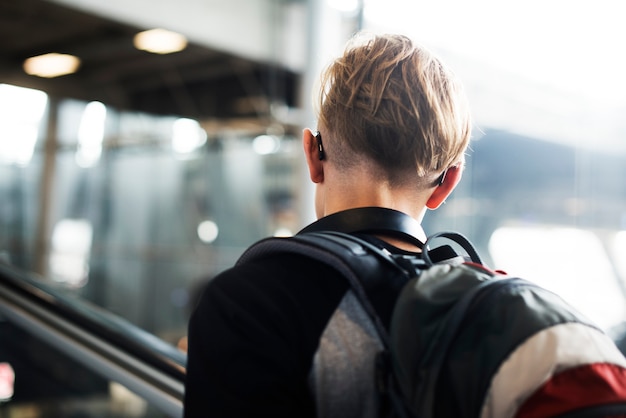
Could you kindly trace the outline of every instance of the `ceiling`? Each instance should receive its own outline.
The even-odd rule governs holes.
[[[298,75],[272,64],[255,62],[195,44],[190,44],[181,52],[165,55],[158,55],[134,49],[133,36],[138,32],[149,28],[133,27],[42,0],[0,0],[0,82],[39,89],[59,98],[67,97],[90,101],[97,100],[121,110],[131,110],[159,114],[191,117],[201,120],[254,120],[269,121],[271,104],[296,106]],[[49,52],[69,53],[79,57],[83,63],[77,73],[51,79],[38,78],[24,73],[22,63],[26,58]]]

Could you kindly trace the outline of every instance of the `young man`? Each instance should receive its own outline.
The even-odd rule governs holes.
[[[460,179],[471,130],[470,114],[462,88],[451,72],[433,55],[404,36],[390,35],[369,36],[361,34],[354,38],[342,56],[332,63],[322,77],[317,131],[305,130],[303,134],[304,151],[311,179],[316,185],[316,214],[319,219],[304,231],[331,229],[363,234],[372,242],[392,252],[418,252],[425,237],[420,225],[427,208],[436,209],[452,191]],[[371,323],[343,277],[331,268],[302,256],[276,256],[258,262],[238,264],[210,282],[190,321],[185,417],[375,417],[378,409],[374,378],[374,356],[381,346]],[[397,293],[397,286],[379,294],[375,303],[386,323]]]

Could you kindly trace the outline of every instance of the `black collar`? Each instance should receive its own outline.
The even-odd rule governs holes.
[[[347,233],[362,233],[366,234],[391,236],[405,240],[416,245],[423,249],[423,242],[418,238],[425,236],[422,227],[418,221],[402,212],[387,208],[377,207],[364,207],[351,209],[331,214],[316,221],[301,230],[298,234],[310,232],[329,231],[335,231]]]

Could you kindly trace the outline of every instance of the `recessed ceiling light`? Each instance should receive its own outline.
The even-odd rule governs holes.
[[[76,72],[80,64],[80,59],[74,55],[55,53],[49,53],[33,57],[32,57],[25,60],[23,66],[24,70],[27,74],[41,77],[50,78],[56,77]]]
[[[134,44],[137,49],[159,54],[166,54],[180,51],[186,48],[187,44],[187,40],[183,35],[163,29],[159,29],[157,28],[138,33],[134,38]]]

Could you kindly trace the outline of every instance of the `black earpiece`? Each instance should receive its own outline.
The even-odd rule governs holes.
[[[439,177],[437,180],[437,182],[438,186],[439,186],[443,185],[447,172],[447,168]]]
[[[314,132],[314,136],[317,142],[317,146],[318,150],[319,160],[324,160],[325,158],[325,153],[322,142],[321,135],[319,131]]]

